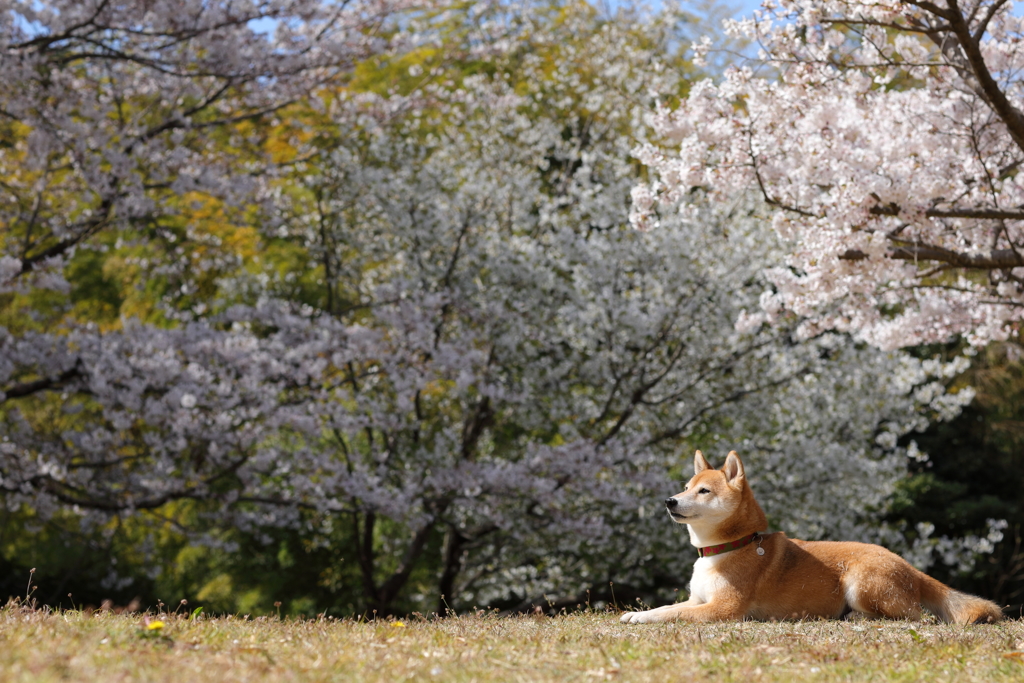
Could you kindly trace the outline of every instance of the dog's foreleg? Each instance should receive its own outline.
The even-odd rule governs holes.
[[[699,605],[688,602],[657,608],[652,610],[626,613],[619,619],[623,623],[655,623],[679,620],[693,622],[708,622],[715,621],[736,620],[744,618],[745,611],[739,601],[716,601]]]
[[[656,621],[662,621],[666,620],[654,618],[654,615],[661,614],[679,605],[668,605],[645,611],[629,612],[624,613],[620,619],[621,623],[652,623]]]

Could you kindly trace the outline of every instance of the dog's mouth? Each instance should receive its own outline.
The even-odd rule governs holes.
[[[671,510],[666,511],[674,521],[681,522],[685,522],[688,518],[687,516]],[[692,518],[692,514],[690,517]]]

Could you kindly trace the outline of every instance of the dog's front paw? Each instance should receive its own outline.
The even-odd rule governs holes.
[[[665,620],[664,616],[655,610],[646,611],[628,612],[622,615],[619,622],[626,623],[636,624],[643,623],[653,623]]]

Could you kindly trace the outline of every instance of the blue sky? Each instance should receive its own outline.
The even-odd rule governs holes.
[[[761,4],[761,0],[730,0],[725,4],[728,4],[735,7],[737,11],[735,13],[736,16],[750,15],[754,10],[759,8]]]
[[[722,4],[724,4],[734,9],[734,16],[741,16],[748,15],[761,6],[761,0],[717,0]],[[267,19],[266,20],[254,21],[249,24],[258,31],[269,33],[273,30],[276,24],[273,20]],[[648,0],[649,5],[660,6],[659,0]],[[615,0],[611,0],[610,4],[614,7],[618,4]]]

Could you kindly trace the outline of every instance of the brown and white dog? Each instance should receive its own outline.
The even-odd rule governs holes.
[[[985,623],[999,621],[1004,615],[995,603],[954,590],[912,567],[907,561],[880,546],[853,542],[811,542],[789,539],[782,533],[760,534],[767,526],[767,519],[754,497],[738,454],[730,452],[721,470],[712,469],[699,450],[694,459],[695,475],[680,493],[666,500],[666,509],[674,521],[688,525],[691,543],[698,548],[701,556],[695,564],[687,602],[622,615],[623,623],[647,623],[677,620],[698,622],[746,619],[772,620],[814,618],[840,618],[853,611],[874,617],[919,619],[922,605],[943,621],[959,623]]]

